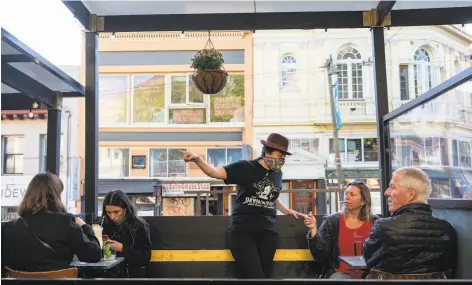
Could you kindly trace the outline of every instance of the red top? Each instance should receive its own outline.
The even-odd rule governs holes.
[[[340,256],[363,256],[363,245],[365,240],[369,237],[373,223],[371,219],[369,222],[364,222],[363,225],[356,229],[351,229],[347,227],[345,222],[344,215],[341,213],[339,223],[339,234],[338,243],[340,252]],[[336,272],[341,272],[349,274],[356,279],[361,279],[363,271],[353,269],[342,261],[340,261],[340,267],[336,269]]]

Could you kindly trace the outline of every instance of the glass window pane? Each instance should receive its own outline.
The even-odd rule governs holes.
[[[169,177],[182,177],[186,176],[186,163],[183,159],[183,154],[177,151],[177,150],[181,150],[186,151],[186,149],[169,149],[168,174]]]
[[[23,153],[23,137],[5,137],[5,152],[8,154],[19,154]]]
[[[171,76],[171,104],[185,104],[186,102],[186,84],[187,77],[185,76]]]
[[[133,76],[133,122],[140,123],[163,123],[165,119],[165,75],[141,75],[139,76]]]
[[[364,138],[364,161],[378,161],[378,149],[377,138]]]
[[[362,148],[361,139],[347,139],[347,162],[363,161],[362,160]]]
[[[167,149],[151,149],[150,153],[151,157],[150,164],[150,172],[151,170],[150,176],[153,177],[167,177]]]
[[[188,79],[189,81],[189,102],[192,103],[204,103],[204,94],[200,91],[198,90],[193,81],[191,78],[190,74]]]
[[[128,87],[128,76],[99,76],[99,124],[106,124],[127,123],[127,111],[128,105],[127,101]]]
[[[129,177],[129,148],[105,148],[101,147],[99,150],[99,177]]]
[[[244,90],[245,88],[244,75],[232,75],[228,76],[228,83],[222,91],[214,95],[210,95],[210,122],[244,122],[245,110],[244,112],[245,94]]]
[[[242,149],[240,148],[236,148],[238,149],[227,149],[227,164],[229,164],[242,160]]]
[[[215,166],[216,167],[221,167],[227,165],[226,160],[226,149],[208,149],[207,152],[208,157],[207,158],[207,162]]]

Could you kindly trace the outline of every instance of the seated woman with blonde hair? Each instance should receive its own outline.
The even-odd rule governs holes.
[[[82,262],[97,262],[101,260],[102,252],[98,240],[95,236],[92,228],[79,218],[74,218],[72,214],[67,213],[61,199],[61,194],[63,190],[63,184],[57,175],[50,173],[42,173],[34,176],[27,188],[26,192],[18,210],[19,218],[2,224],[1,254],[2,272],[6,266],[16,271],[38,272],[51,271],[69,268],[74,255]]]
[[[374,216],[371,211],[371,197],[369,187],[364,183],[360,181],[354,181],[348,184],[344,194],[344,206],[342,212],[326,216],[318,231],[315,217],[311,215],[306,216],[304,223],[309,230],[307,237],[309,242],[309,248],[314,259],[325,267],[320,277],[332,279],[361,279],[363,271],[353,269],[339,260],[339,256],[362,256],[363,242],[368,238],[374,222],[378,217]]]

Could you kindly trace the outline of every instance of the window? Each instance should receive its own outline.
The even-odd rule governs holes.
[[[186,164],[183,158],[183,154],[177,151],[180,150],[186,151],[186,149],[151,149],[150,152],[151,157],[150,162],[150,177],[186,177]]]
[[[431,61],[429,53],[424,49],[420,49],[415,52],[414,57],[414,63],[413,67],[414,73],[414,93],[416,97],[424,93],[432,88],[433,83],[432,78]]]
[[[296,148],[300,148],[307,151],[318,154],[319,152],[319,139],[315,138],[296,138],[294,139],[289,139],[289,149],[292,150]]]
[[[338,75],[339,99],[363,99],[363,76],[362,67],[363,67],[361,54],[354,47],[346,46],[340,50],[337,56],[336,61],[338,71]]]
[[[130,161],[128,148],[111,148],[99,147],[99,178],[105,178],[112,177],[110,178],[123,177],[129,177],[129,161]]]
[[[40,158],[40,172],[44,172],[46,171],[47,159],[47,135],[41,135],[40,138],[41,142],[40,151],[41,151]],[[60,150],[60,173],[62,174],[66,174],[67,170],[66,169],[67,163],[66,165],[66,161],[65,144],[64,137],[61,133]]]
[[[171,95],[171,104],[175,105],[176,104],[204,104],[204,98],[203,93],[198,90],[193,82],[190,75],[170,75]]]
[[[210,149],[207,149],[207,162],[215,166],[216,167],[222,167],[238,161],[242,160],[242,149],[240,148],[214,148]]]
[[[408,69],[408,65],[400,65],[400,91],[401,99],[402,101],[411,99],[410,98],[409,91],[409,81],[408,76],[409,78]]]
[[[128,94],[128,76],[105,76],[103,75],[99,77],[99,124],[103,125],[110,124],[128,123],[128,102],[127,98]]]
[[[378,149],[377,138],[354,138],[350,139],[340,138],[338,142],[339,144],[340,157],[342,162],[352,163],[359,162],[365,162],[378,161]],[[330,156],[334,158],[334,150],[333,139],[329,139],[329,146]]]
[[[133,123],[165,123],[165,75],[140,75],[138,76],[133,76]]]
[[[24,158],[23,159],[24,143],[24,138],[21,136],[7,136],[3,138],[3,155],[4,163],[3,174],[23,174]]]
[[[472,166],[472,158],[471,143],[467,141],[453,140],[452,139],[453,153],[453,166],[471,168]]]
[[[297,71],[296,58],[291,55],[286,55],[288,56],[284,56],[281,62],[281,86],[280,88],[284,90],[291,89],[296,89],[296,83]]]
[[[210,122],[214,123],[225,122],[244,122],[244,114],[245,116],[244,107],[245,101],[244,95],[245,86],[244,82],[245,78],[243,74],[237,74],[233,75],[229,75],[227,83],[222,91],[210,97]]]

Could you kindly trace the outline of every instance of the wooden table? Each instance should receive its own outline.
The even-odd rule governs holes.
[[[71,261],[70,265],[78,268],[80,277],[83,278],[85,277],[85,272],[83,271],[92,270],[108,270],[118,265],[123,262],[125,258],[123,257],[115,257],[115,259],[113,260],[103,260],[103,258],[100,262],[94,263],[90,263],[78,261]]]
[[[368,269],[368,268],[364,259],[363,256],[339,256],[340,260],[350,266],[355,269],[365,270]]]

